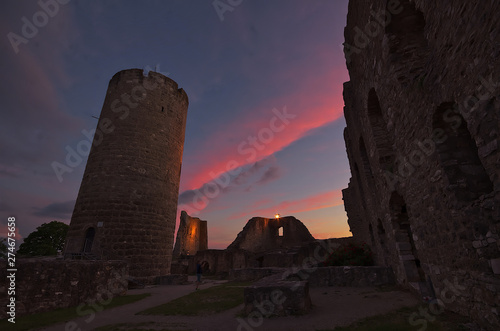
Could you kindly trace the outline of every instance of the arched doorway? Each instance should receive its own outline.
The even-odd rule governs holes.
[[[95,228],[91,227],[87,229],[85,237],[84,244],[82,250],[83,253],[90,253],[92,250],[92,245],[94,240],[95,234]]]
[[[390,208],[394,234],[398,253],[403,265],[403,269],[407,282],[420,282],[425,280],[425,276],[421,267],[414,241],[412,231],[410,225],[410,221],[405,201],[399,193],[393,191],[390,201]]]
[[[403,281],[424,296],[432,296],[433,291],[431,282],[427,278],[420,261],[414,240],[412,230],[410,224],[410,218],[404,198],[396,191],[392,193],[390,200],[390,209],[395,241],[396,241],[396,250],[402,265],[402,272],[404,277]]]

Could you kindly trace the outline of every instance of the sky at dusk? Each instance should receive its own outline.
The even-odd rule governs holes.
[[[216,9],[212,0],[126,1],[66,1],[8,1],[0,2],[1,57],[0,104],[1,108],[0,135],[0,236],[4,236],[8,216],[16,216],[19,238],[25,237],[38,226],[53,220],[69,223],[86,163],[85,156],[58,179],[52,166],[53,162],[64,163],[68,150],[76,150],[78,143],[88,137],[83,133],[95,129],[102,106],[109,81],[116,72],[132,68],[158,71],[175,80],[187,93],[189,102],[178,209],[208,221],[209,248],[224,248],[232,242],[248,220],[254,216],[271,217],[277,212],[284,216],[293,215],[304,223],[317,239],[350,236],[340,191],[347,186],[350,175],[342,133],[344,129],[342,83],[349,80],[341,45],[347,12],[347,0],[220,0],[225,5]]]

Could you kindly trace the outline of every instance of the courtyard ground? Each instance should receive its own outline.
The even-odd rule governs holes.
[[[386,314],[405,307],[410,307],[418,313],[416,306],[421,302],[410,293],[396,288],[386,288],[382,289],[373,287],[358,288],[346,287],[333,287],[311,288],[310,293],[313,306],[309,314],[298,316],[263,318],[256,317],[252,319],[241,316],[242,305],[217,314],[205,316],[179,316],[135,315],[139,312],[165,303],[195,291],[194,284],[188,285],[158,286],[142,289],[130,290],[128,294],[151,293],[151,296],[131,304],[102,311],[92,315],[88,315],[69,321],[44,328],[40,330],[149,330],[324,330],[332,330],[340,326],[347,326],[366,317]],[[199,289],[211,287],[225,281],[206,280]],[[419,315],[413,319],[413,323],[420,323],[412,328],[417,331],[423,324],[424,320],[423,316]],[[402,322],[411,328],[410,320]]]

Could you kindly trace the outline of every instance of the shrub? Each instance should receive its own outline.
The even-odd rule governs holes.
[[[366,243],[360,244],[349,243],[341,246],[334,250],[324,262],[320,263],[320,266],[370,266],[374,264],[373,259],[372,253],[370,247]]]

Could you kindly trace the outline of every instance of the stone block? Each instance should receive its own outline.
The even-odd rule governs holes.
[[[492,269],[494,274],[500,274],[500,258],[495,258],[497,259],[492,259],[490,260]]]
[[[289,281],[277,279],[266,279],[244,289],[244,310],[245,314],[259,314],[264,317],[277,316],[300,315],[305,314],[311,309],[311,301],[309,293],[309,285],[307,281]]]
[[[472,245],[473,245],[474,248],[478,248],[482,247],[482,241],[478,240],[477,241],[473,241]]]

